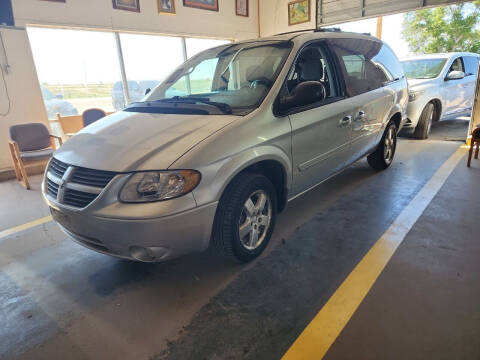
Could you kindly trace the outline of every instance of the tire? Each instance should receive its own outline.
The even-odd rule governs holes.
[[[261,254],[270,240],[275,224],[277,212],[277,197],[275,189],[271,182],[265,176],[253,173],[241,173],[228,185],[221,198],[215,216],[212,234],[212,246],[215,253],[231,261],[242,262],[249,262]],[[249,199],[255,210],[249,212],[257,215],[249,214],[247,203]],[[260,208],[262,195],[265,195],[265,205],[260,213]],[[255,233],[257,237],[255,244]]]
[[[417,125],[414,132],[413,137],[417,139],[426,139],[428,138],[435,115],[435,105],[430,102],[425,107],[422,112]]]
[[[396,149],[397,141],[397,131],[395,123],[392,120],[388,125],[376,150],[371,154],[367,158],[368,163],[373,169],[378,170],[383,170],[389,167],[393,161]]]

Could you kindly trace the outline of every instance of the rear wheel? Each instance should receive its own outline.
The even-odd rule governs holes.
[[[414,138],[421,139],[425,139],[429,136],[431,129],[435,116],[435,105],[432,103],[428,103],[423,110],[421,114],[420,118],[413,134]]]
[[[374,152],[367,157],[367,161],[371,167],[377,170],[383,170],[389,167],[393,160],[395,154],[397,141],[397,137],[396,126],[394,122],[390,121],[375,152]]]
[[[212,244],[215,251],[226,258],[242,262],[247,262],[252,260],[262,253],[270,240],[275,224],[277,209],[277,201],[276,192],[273,185],[265,176],[252,173],[244,173],[238,175],[227,188],[222,196],[216,212],[212,237]]]

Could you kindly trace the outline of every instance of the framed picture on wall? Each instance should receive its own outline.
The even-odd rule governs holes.
[[[249,0],[236,0],[236,15],[239,16],[243,16],[248,17],[249,15]]]
[[[290,26],[303,23],[310,21],[310,0],[296,0],[288,3],[288,22]]]
[[[113,7],[116,9],[125,10],[129,11],[140,12],[140,7],[139,0],[112,0],[113,4]]]
[[[157,0],[158,4],[158,11],[159,13],[168,14],[176,14],[175,7],[175,0]]]
[[[195,8],[208,10],[215,11],[219,11],[218,2],[218,0],[183,0],[183,5],[187,7],[191,7]]]

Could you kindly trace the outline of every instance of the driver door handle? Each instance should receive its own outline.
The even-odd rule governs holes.
[[[351,125],[352,120],[352,116],[350,115],[348,116],[346,116],[340,120],[340,123],[339,123],[341,127],[344,127],[349,125],[350,123]]]

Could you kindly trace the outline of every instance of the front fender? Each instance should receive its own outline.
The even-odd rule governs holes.
[[[278,162],[284,169],[286,176],[286,189],[290,190],[292,179],[292,172],[291,161],[288,155],[280,147],[273,145],[261,145],[261,146],[250,148],[243,151],[232,156],[207,165],[203,167],[197,168],[202,174],[201,184],[194,190],[194,195],[198,206],[210,203],[219,200],[225,189],[235,176],[248,167],[262,161],[269,160]]]

